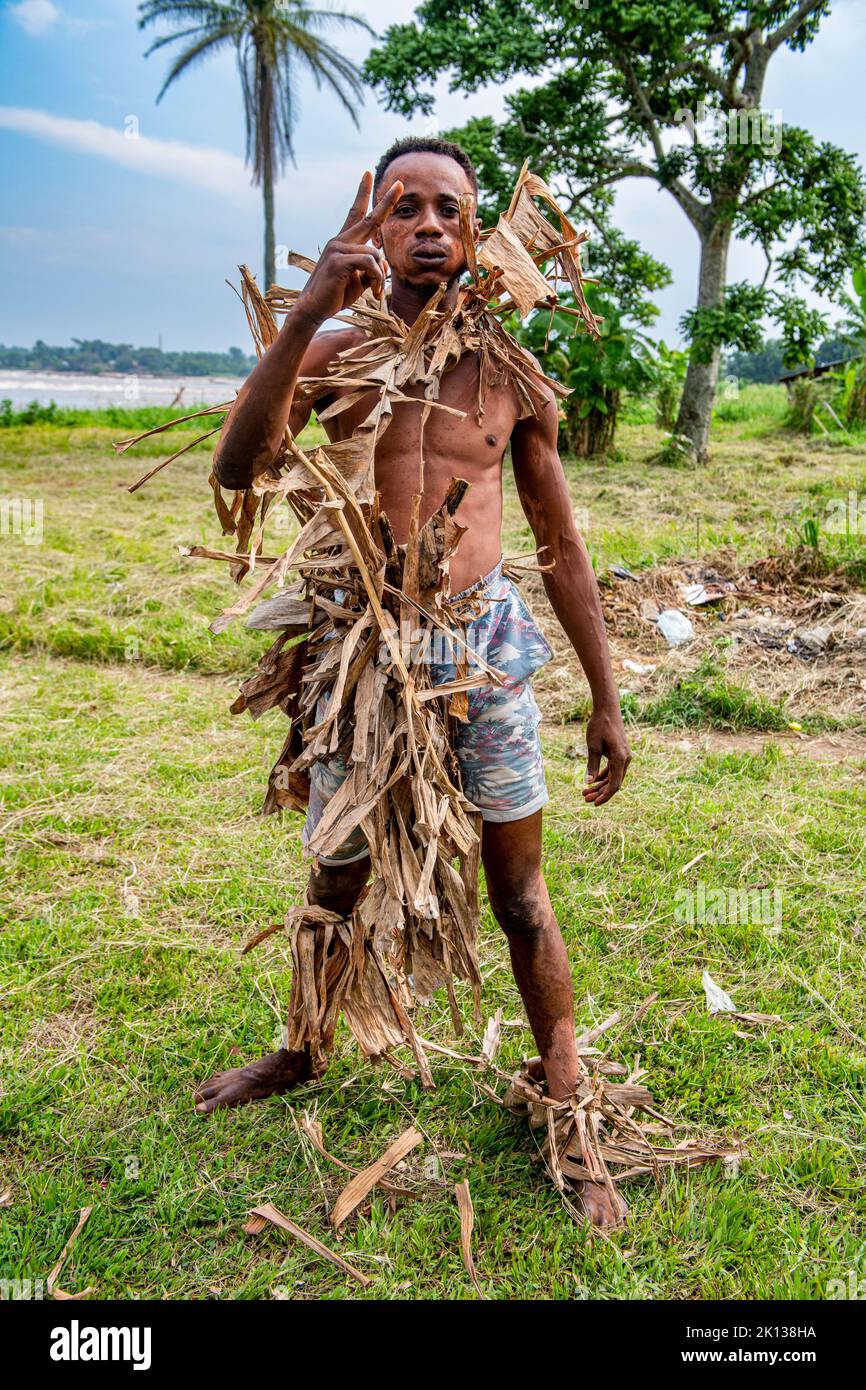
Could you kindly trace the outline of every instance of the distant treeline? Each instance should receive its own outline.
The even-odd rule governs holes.
[[[32,348],[6,347],[0,344],[0,369],[12,369],[96,374],[109,373],[132,374],[139,373],[158,376],[247,376],[257,360],[233,346],[226,352],[189,351],[165,352],[156,347],[134,347],[128,344],[114,344],[96,340],[72,339],[72,346],[55,347],[38,340]]]
[[[783,361],[783,345],[781,339],[768,339],[763,349],[757,352],[749,353],[736,351],[727,355],[725,369],[726,374],[754,383],[775,383],[786,370]],[[839,338],[831,337],[823,342],[816,353],[815,365],[819,366],[852,356],[852,348]]]

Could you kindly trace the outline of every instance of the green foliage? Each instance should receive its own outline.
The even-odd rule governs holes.
[[[316,32],[329,24],[358,26],[373,34],[370,24],[360,16],[329,10],[312,11],[294,0],[208,0],[190,5],[189,0],[140,0],[138,29],[164,23],[175,26],[175,32],[164,33],[153,41],[145,56],[183,40],[182,51],[174,57],[158,96],[158,101],[182,73],[226,48],[235,50],[241,80],[246,124],[246,158],[253,168],[254,182],[261,183],[267,173],[283,168],[288,158],[294,160],[293,133],[297,118],[295,95],[298,69],[306,69],[320,90],[323,82],[336,96],[357,127],[358,119],[354,102],[363,101],[363,86],[357,68]]]
[[[808,507],[802,509],[798,518],[790,528],[789,542],[805,569],[817,579],[834,573],[845,575],[852,585],[866,584],[866,546],[859,516],[855,517],[853,529],[849,524],[846,505],[846,527],[843,531],[836,517],[828,510],[823,513]]]
[[[750,285],[747,281],[728,286],[720,303],[710,307],[693,308],[682,316],[680,329],[691,342],[694,355],[700,361],[709,362],[717,348],[731,346],[746,351],[756,351],[762,342],[760,319],[768,308],[769,294],[763,288]]]
[[[784,358],[785,346],[781,338],[769,337],[761,348],[752,353],[736,350],[727,354],[724,363],[725,372],[743,381],[768,384],[777,382],[785,370]],[[843,359],[851,355],[851,348],[838,330],[819,343],[814,355],[814,364],[818,366]]]
[[[813,362],[818,341],[827,328],[827,319],[825,314],[808,306],[803,299],[793,293],[773,293],[771,299],[771,315],[782,329],[783,349],[783,365],[788,369]]]
[[[628,325],[619,307],[595,286],[587,285],[587,300],[594,312],[602,316],[601,337],[598,341],[590,337],[572,316],[539,310],[523,326],[514,318],[509,325],[516,337],[537,356],[547,374],[572,390],[561,406],[565,417],[564,432],[567,447],[580,455],[593,454],[610,447],[613,440],[622,392],[640,393],[650,388],[654,380],[654,371],[648,341],[639,330]],[[562,295],[563,304],[573,303],[571,296]]]
[[[656,345],[654,365],[656,404],[656,422],[661,429],[669,432],[673,429],[688,364],[689,353],[669,347],[663,339]]]
[[[866,362],[862,360],[851,364],[843,374],[841,405],[845,418],[852,427],[862,427],[866,422]]]
[[[720,302],[716,306],[691,309],[681,318],[680,328],[690,340],[697,360],[709,363],[718,347],[734,347],[745,353],[758,353],[763,341],[762,317],[769,315],[782,329],[782,366],[789,369],[813,361],[818,341],[827,328],[827,315],[809,307],[802,298],[794,294],[739,282],[727,287]]]
[[[662,5],[613,0],[581,6],[564,0],[424,0],[412,22],[390,26],[364,68],[389,109],[407,116],[433,109],[432,84],[447,71],[451,91],[469,91],[526,77],[532,84],[506,95],[504,122],[474,121],[448,134],[466,144],[477,161],[489,209],[498,208],[524,158],[565,197],[570,215],[593,223],[599,231],[601,265],[617,181],[635,177],[652,180],[672,195],[708,247],[732,235],[759,245],[781,280],[780,290],[738,284],[724,294],[724,276],[686,320],[698,359],[707,360],[720,345],[753,352],[761,345],[760,318],[768,311],[782,327],[786,362],[807,361],[822,330],[819,318],[795,292],[800,283],[828,295],[836,292],[849,265],[866,259],[866,181],[855,157],[797,127],[779,125],[760,109],[768,64],[784,47],[800,53],[814,40],[830,0],[818,0],[802,15],[797,0],[770,0],[745,7],[737,0],[721,0],[709,6],[696,0],[668,0]],[[641,322],[617,281],[616,255],[599,272],[622,309]],[[632,267],[641,253],[632,246]],[[707,408],[702,398],[694,419]]]
[[[602,283],[608,296],[616,302],[621,313],[643,327],[649,327],[660,312],[649,296],[671,283],[672,277],[668,267],[644,251],[637,242],[624,236],[611,222],[612,194],[600,192],[589,207],[582,205],[576,210],[595,228],[590,240],[582,245],[581,254],[584,270]],[[500,214],[508,207],[516,180],[527,153],[526,122],[535,123],[544,119],[543,108],[532,116],[525,106],[535,100],[535,93],[520,93],[515,99],[515,123],[498,127],[491,117],[473,118],[464,127],[443,131],[444,137],[458,141],[468,152],[476,168],[479,182],[479,215],[484,225],[495,225]],[[540,151],[531,162],[535,173],[556,185],[558,168],[556,160]],[[563,203],[569,201],[567,191]]]
[[[760,383],[748,383],[733,390],[724,390],[717,396],[712,419],[726,423],[747,422],[753,425],[765,422],[767,426],[778,428],[784,424],[787,407],[787,392],[783,386]]]

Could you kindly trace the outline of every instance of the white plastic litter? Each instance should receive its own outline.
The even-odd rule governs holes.
[[[657,621],[658,628],[670,647],[676,647],[690,640],[694,635],[694,626],[688,617],[680,611],[675,609],[665,609],[659,615]]]
[[[639,676],[645,676],[653,672],[657,668],[652,664],[643,664],[636,662],[629,658],[623,659],[623,667],[630,672]]]
[[[713,979],[708,972],[704,971],[702,978],[702,984],[705,991],[708,1012],[711,1014],[719,1012],[736,1013],[736,1006],[730,997]]]

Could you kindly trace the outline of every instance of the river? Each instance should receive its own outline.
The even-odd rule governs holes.
[[[183,408],[232,400],[241,383],[242,378],[173,376],[155,377],[142,375],[66,373],[0,369],[0,400],[10,399],[16,409],[35,401],[45,406],[53,401],[60,407],[87,409],[114,406],[134,407],[150,405],[171,405],[180,390],[182,394],[178,404]]]

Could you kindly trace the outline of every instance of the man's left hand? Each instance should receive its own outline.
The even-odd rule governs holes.
[[[586,784],[583,789],[583,796],[586,801],[599,806],[610,800],[622,785],[631,757],[620,709],[603,707],[594,711],[588,723],[586,733],[588,754]],[[602,769],[602,758],[606,763]]]

